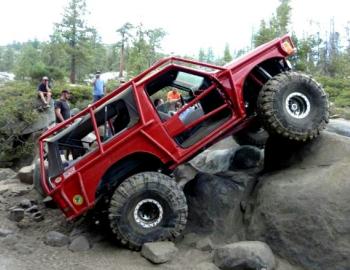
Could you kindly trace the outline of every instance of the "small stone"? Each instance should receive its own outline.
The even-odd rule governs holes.
[[[18,179],[23,183],[28,184],[33,184],[33,169],[34,169],[32,165],[28,166],[26,166],[20,169],[17,175]]]
[[[11,230],[5,229],[0,228],[0,237],[5,237],[9,235],[15,233]]]
[[[13,221],[17,222],[21,221],[24,217],[24,209],[20,208],[15,208],[10,211],[9,219]]]
[[[209,251],[213,250],[213,244],[210,238],[209,237],[205,237],[205,238],[199,240],[196,244],[196,248],[202,251]]]
[[[70,248],[68,249],[74,252],[85,251],[86,251],[90,249],[90,244],[88,240],[85,236],[78,236],[77,238],[73,239],[71,243],[68,248]]]
[[[175,257],[178,251],[178,250],[172,242],[154,242],[150,243],[146,243],[142,246],[141,255],[153,263],[158,264],[164,263],[169,261]]]
[[[27,209],[31,207],[32,206],[32,202],[28,199],[24,199],[20,202],[19,206],[22,208]]]
[[[44,241],[45,244],[50,246],[59,247],[64,246],[69,244],[69,238],[65,235],[59,232],[53,231],[51,231],[46,234],[46,237]]]
[[[39,211],[39,210],[37,205],[34,205],[25,210],[26,213],[35,213]]]
[[[34,221],[39,222],[44,220],[44,218],[43,214],[39,211],[40,212],[36,212],[31,215],[33,216],[31,216]]]

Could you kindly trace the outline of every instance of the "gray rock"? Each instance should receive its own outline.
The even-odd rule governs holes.
[[[191,268],[191,270],[219,270],[219,268],[214,264],[210,262],[203,262]]]
[[[28,208],[32,207],[32,202],[28,199],[23,199],[19,204],[20,207],[24,209],[28,209]]]
[[[15,233],[11,230],[5,229],[0,228],[0,237],[7,237],[5,236]]]
[[[330,132],[336,133],[343,136],[350,137],[350,121],[348,121],[344,119],[331,119],[328,124],[326,129]]]
[[[198,173],[194,180],[190,181],[184,188],[184,192],[186,196],[189,210],[187,228],[188,232],[195,232],[200,234],[209,235],[214,242],[231,242],[236,235],[244,232],[242,213],[240,203],[243,200],[249,195],[254,184],[258,180],[254,177],[242,172],[233,172],[228,175],[213,175],[205,173]]]
[[[195,168],[189,163],[185,163],[177,167],[174,171],[174,176],[176,180],[176,181],[180,187],[183,187],[185,184],[194,179],[198,172],[199,171]]]
[[[251,216],[247,234],[250,239],[258,239],[266,242],[276,254],[292,263],[309,270],[349,270],[350,260],[350,206],[349,202],[350,186],[349,178],[350,172],[350,139],[339,135],[324,132],[319,138],[308,144],[290,149],[290,143],[273,145],[273,140],[266,148],[266,155],[270,157],[270,162],[282,163],[284,170],[271,171],[262,178],[258,185],[256,203]],[[283,157],[278,149],[283,149]]]
[[[205,237],[196,242],[196,248],[202,251],[209,251],[213,250],[213,246],[214,246],[210,238],[209,237]]]
[[[74,251],[72,252],[86,251],[90,249],[90,244],[88,239],[84,236],[79,236],[75,238],[71,241],[71,242],[69,246],[69,250]]]
[[[234,156],[235,150],[236,149],[222,149],[218,150],[207,150],[200,154],[190,161],[190,164],[196,168],[203,172],[210,173],[215,173],[224,172],[228,170],[230,166],[232,157]]]
[[[29,192],[32,188],[31,186],[21,184],[16,178],[15,181],[10,182],[12,183],[2,184],[0,186],[0,195],[2,195],[5,197],[9,195],[14,196],[20,196],[24,195]]]
[[[44,220],[44,215],[39,211],[37,212],[35,212],[31,214],[31,217],[34,221],[39,222]]]
[[[187,233],[186,235],[185,233],[183,240],[180,242],[183,244],[191,247],[195,247],[197,242],[200,240],[200,236],[195,233]]]
[[[142,246],[141,255],[153,263],[158,264],[164,263],[169,261],[173,259],[176,255],[178,251],[178,250],[172,242],[153,242],[151,243],[146,243]]]
[[[70,238],[65,235],[59,232],[55,231],[51,231],[47,233],[45,238],[44,243],[50,246],[59,247],[63,246],[68,245],[70,241],[69,239]]]
[[[35,213],[39,211],[39,209],[37,205],[34,205],[25,210],[26,213]]]
[[[9,219],[13,221],[17,222],[21,221],[24,217],[24,209],[20,208],[15,208],[10,210]]]
[[[263,164],[264,155],[262,150],[254,146],[245,145],[237,148],[232,158],[231,159],[231,163],[229,167],[230,169],[235,170],[244,170],[258,167]]]
[[[3,180],[8,179],[12,179],[16,177],[16,173],[12,170],[9,168],[0,168],[0,181]]]
[[[262,242],[256,241],[245,241],[231,244],[224,246],[215,250],[213,260],[214,264],[221,269],[239,270],[244,269],[260,269],[271,270],[275,269],[276,265],[275,258],[271,250],[268,245]]]
[[[26,166],[21,168],[18,173],[17,176],[19,180],[23,183],[28,184],[33,184],[33,173],[34,169],[33,165],[29,165],[31,166]]]

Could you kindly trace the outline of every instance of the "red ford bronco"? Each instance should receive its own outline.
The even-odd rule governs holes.
[[[172,178],[172,171],[179,165],[189,160],[207,147],[227,136],[234,135],[237,139],[258,138],[262,128],[270,134],[282,136],[291,140],[305,141],[316,137],[328,121],[328,99],[322,87],[309,76],[293,71],[287,57],[294,53],[295,49],[290,37],[286,35],[263,45],[244,56],[224,66],[219,66],[173,57],[164,59],[71,118],[44,133],[39,140],[40,150],[40,170],[39,183],[43,194],[51,196],[69,220],[74,219],[93,209],[107,212],[110,227],[117,240],[132,249],[138,249],[146,242],[169,239],[179,236],[186,224],[187,210],[186,198],[182,190]],[[155,99],[165,99],[168,92],[176,89],[180,95],[179,100],[162,103]]]

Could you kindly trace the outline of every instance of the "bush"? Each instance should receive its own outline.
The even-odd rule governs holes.
[[[28,136],[23,136],[23,131],[34,123],[38,117],[38,112],[33,109],[36,101],[36,92],[31,90],[33,86],[27,83],[10,82],[0,87],[0,165],[12,165],[17,160],[25,158],[33,154],[33,141],[28,140]]]

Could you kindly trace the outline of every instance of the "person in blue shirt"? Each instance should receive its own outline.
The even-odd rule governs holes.
[[[95,79],[93,82],[93,102],[95,102],[103,97],[106,93],[106,88],[105,83],[100,77],[100,72],[97,72],[96,75]]]

